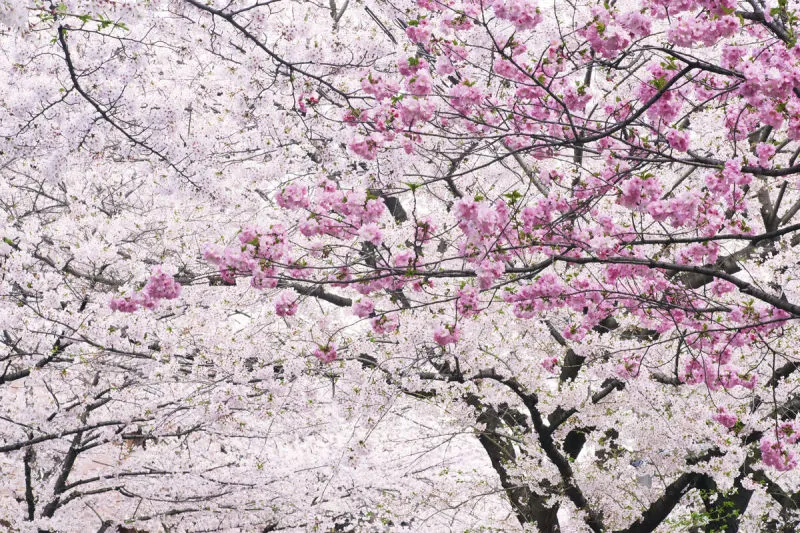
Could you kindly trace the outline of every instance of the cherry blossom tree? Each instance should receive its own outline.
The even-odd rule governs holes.
[[[299,2],[295,0],[0,1],[3,75],[0,121],[1,283],[0,524],[12,531],[441,531],[510,530],[551,532],[796,531],[800,525],[798,331],[800,292],[796,246],[800,243],[800,49],[796,45],[800,4],[787,0],[648,0],[634,1],[428,0]]]

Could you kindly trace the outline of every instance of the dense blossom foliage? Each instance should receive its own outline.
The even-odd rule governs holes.
[[[800,350],[800,217],[800,4],[794,0],[335,0],[322,4],[294,0],[0,0],[0,364],[0,527],[12,531],[541,531],[545,532],[796,531],[800,526]]]

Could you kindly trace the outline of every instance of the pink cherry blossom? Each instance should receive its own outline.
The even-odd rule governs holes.
[[[319,346],[313,351],[313,355],[323,363],[330,363],[337,359],[337,347],[335,343],[331,342],[323,346]]]
[[[732,414],[728,413],[726,409],[721,407],[717,411],[717,412],[712,418],[727,428],[733,428],[738,421],[738,417]]]
[[[667,139],[671,147],[676,150],[680,152],[687,152],[689,145],[689,138],[688,133],[676,130],[670,130],[667,135]]]
[[[399,317],[395,314],[386,314],[373,318],[371,322],[373,332],[380,335],[390,333],[396,331],[399,326]]]
[[[359,237],[363,240],[372,244],[376,246],[380,245],[383,239],[383,235],[380,229],[376,223],[370,223],[363,226],[359,229]]]
[[[308,191],[307,187],[296,184],[292,184],[282,189],[276,198],[277,203],[282,207],[289,209],[304,208],[308,207],[309,202],[307,197]]]
[[[457,343],[460,337],[460,329],[456,326],[452,324],[447,324],[443,325],[440,325],[436,327],[433,333],[433,339],[438,345],[444,346]]]
[[[298,307],[297,296],[290,291],[282,291],[275,300],[275,311],[277,315],[282,317],[294,315],[297,311]]]

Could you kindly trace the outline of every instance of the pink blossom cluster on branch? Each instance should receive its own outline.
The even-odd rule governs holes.
[[[152,271],[151,276],[141,291],[137,291],[134,295],[123,297],[115,297],[110,300],[109,305],[112,311],[118,311],[128,313],[134,312],[141,308],[152,310],[157,308],[160,300],[165,299],[170,300],[177,299],[181,293],[181,285],[170,275],[163,271],[163,266],[155,266]]]

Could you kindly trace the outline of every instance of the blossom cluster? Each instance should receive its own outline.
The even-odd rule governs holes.
[[[112,311],[117,311],[129,313],[142,308],[153,310],[157,308],[160,300],[165,299],[169,300],[176,299],[180,296],[182,287],[172,276],[163,271],[163,266],[155,266],[152,271],[151,276],[146,284],[141,291],[137,291],[134,295],[125,297],[115,297],[110,300],[109,305]]]

